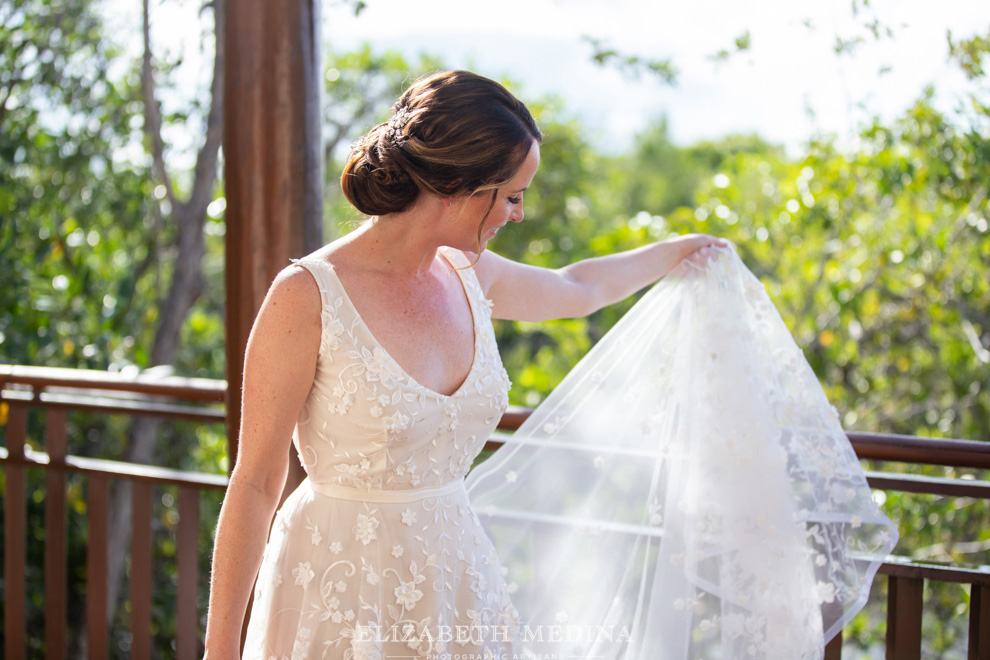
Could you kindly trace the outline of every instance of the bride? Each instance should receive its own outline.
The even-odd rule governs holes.
[[[550,271],[516,263],[484,249],[509,222],[522,222],[524,195],[539,166],[541,134],[527,108],[499,84],[470,72],[450,70],[416,81],[396,103],[393,116],[356,143],[341,179],[343,193],[369,220],[351,233],[284,269],[273,283],[253,327],[246,352],[240,451],[220,514],[215,545],[206,642],[207,658],[239,658],[242,620],[251,601],[244,658],[537,657],[551,650],[581,657],[696,658],[721,645],[722,657],[801,658],[776,652],[818,648],[862,603],[884,526],[847,451],[833,437],[837,422],[822,417],[817,393],[769,312],[727,243],[706,235],[687,235]],[[507,405],[508,381],[494,345],[491,318],[531,321],[582,316],[621,299],[669,274],[677,279],[655,290],[653,312],[630,314],[532,418],[526,428],[465,482],[465,474]],[[285,481],[290,438],[309,477],[273,516]],[[781,591],[797,593],[798,611]],[[784,343],[748,345],[753,337]]]

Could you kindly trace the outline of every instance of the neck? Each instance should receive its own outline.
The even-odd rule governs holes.
[[[435,261],[438,248],[444,245],[442,227],[445,213],[449,210],[438,199],[421,199],[409,209],[403,212],[373,217],[344,239],[359,246],[369,267],[386,275],[404,275],[412,277],[422,277],[430,274]]]

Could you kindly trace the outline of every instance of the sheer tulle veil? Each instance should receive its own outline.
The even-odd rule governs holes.
[[[895,527],[874,503],[859,462],[815,376],[761,285],[730,247],[703,272],[666,278],[653,287],[571,372],[504,447],[468,476],[468,490],[474,507],[499,552],[523,627],[523,647],[532,655],[554,653],[564,657],[642,660],[822,658],[824,646],[865,603],[875,571],[899,538]]]

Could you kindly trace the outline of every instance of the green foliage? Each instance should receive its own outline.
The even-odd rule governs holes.
[[[21,361],[30,356],[34,363],[105,369],[128,353],[136,339],[126,331],[140,325],[142,292],[122,264],[154,247],[145,244],[143,222],[152,188],[145,172],[122,161],[118,153],[128,142],[136,111],[135,92],[127,80],[112,80],[106,76],[113,50],[102,40],[90,3],[51,3],[38,1],[2,5],[0,68],[4,76],[0,109],[0,257],[0,306],[11,313],[0,316],[0,361]]]
[[[986,73],[983,67],[983,59],[990,54],[990,35],[985,37],[978,35],[970,39],[957,42],[953,40],[951,30],[947,36],[951,56],[956,59],[960,67],[970,80],[977,80],[982,78]]]
[[[588,36],[582,38],[593,48],[592,60],[602,66],[613,66],[626,75],[637,79],[644,73],[654,77],[664,84],[671,85],[676,84],[679,71],[670,59],[654,59],[633,55],[625,54],[605,44],[602,40]]]
[[[720,63],[728,61],[732,55],[750,50],[752,44],[751,31],[747,30],[733,40],[733,50],[725,49],[721,49],[709,57],[712,61]]]

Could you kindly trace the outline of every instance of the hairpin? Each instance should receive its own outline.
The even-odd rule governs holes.
[[[403,131],[406,125],[412,117],[406,106],[402,106],[396,112],[388,121],[386,125],[387,136],[395,145],[400,145],[404,140]]]

